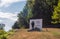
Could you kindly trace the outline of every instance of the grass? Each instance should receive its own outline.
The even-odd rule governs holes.
[[[55,38],[60,39],[60,31],[59,31],[55,30],[57,31],[53,31],[49,32],[52,33],[54,37],[57,37]]]
[[[15,32],[13,36],[12,34],[9,38],[8,36],[8,39],[60,39],[60,29],[56,28],[47,28],[48,31],[46,31],[46,28],[43,28],[42,32],[32,31],[34,32],[30,32],[26,31],[29,29],[20,29],[16,32]]]

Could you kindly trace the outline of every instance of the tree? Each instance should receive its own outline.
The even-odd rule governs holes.
[[[58,5],[54,7],[54,8],[53,17],[52,15],[53,22],[51,23],[56,24],[60,23],[60,0],[58,1]]]
[[[52,18],[51,16],[53,15],[54,7],[55,6],[57,6],[58,2],[58,0],[27,0],[27,2],[22,12],[19,13],[18,16],[19,17],[18,22],[20,26],[28,27],[29,21],[29,19],[33,18],[34,19],[43,19],[44,26],[47,27],[45,26],[51,24]]]
[[[33,14],[32,13],[33,7],[35,0],[27,0],[27,4],[28,10],[27,21],[29,24],[29,19],[33,17]]]
[[[20,27],[17,21],[16,21],[12,27],[12,29],[20,29]]]
[[[33,18],[38,19],[36,18],[43,19],[44,26],[46,26],[50,24],[51,24],[52,18],[51,17],[53,13],[54,9],[54,7],[53,9],[54,5],[57,5],[56,1],[57,3],[57,0],[35,0],[35,3],[32,11],[33,15]]]
[[[18,14],[19,20],[18,18],[19,23],[18,21],[19,25],[19,26],[27,28],[28,26],[27,20],[28,10],[27,4],[26,4],[23,10],[23,11]]]

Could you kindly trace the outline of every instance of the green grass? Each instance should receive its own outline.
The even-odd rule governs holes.
[[[60,32],[53,31],[51,32],[53,35],[54,36],[58,39],[60,39]]]

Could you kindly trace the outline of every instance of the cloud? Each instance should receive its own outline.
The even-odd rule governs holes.
[[[24,1],[27,1],[25,0],[1,0],[0,3],[0,7],[4,7],[2,6],[6,7],[11,6],[9,5],[15,2]]]
[[[0,20],[0,24],[2,21],[3,20]]]
[[[14,13],[2,12],[0,12],[0,23],[4,23],[5,25],[4,30],[7,31],[11,29],[14,24],[17,20],[18,19],[16,11],[15,13]]]
[[[10,13],[0,12],[0,18],[4,18],[9,19],[15,21],[18,19],[16,12],[14,15],[14,13]]]
[[[5,25],[4,30],[6,31],[10,31],[8,30],[12,29],[12,27],[14,24],[16,22],[8,19],[4,19],[2,23],[6,24]]]

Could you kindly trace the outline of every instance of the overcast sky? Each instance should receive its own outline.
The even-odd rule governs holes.
[[[16,22],[18,18],[17,15],[20,11],[22,11],[26,3],[26,0],[0,0],[0,23],[2,23],[6,25],[4,29],[4,30],[9,31],[7,30],[11,29],[12,26],[15,22],[15,20]]]

